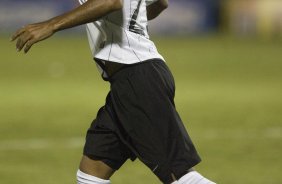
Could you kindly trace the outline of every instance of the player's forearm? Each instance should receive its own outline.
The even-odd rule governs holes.
[[[168,7],[168,0],[159,0],[154,3],[148,6],[147,7],[147,19],[150,20],[154,19],[155,18],[160,15],[160,13]]]
[[[55,32],[61,30],[73,27],[87,23],[95,21],[111,12],[122,8],[122,0],[88,0],[88,1],[75,9],[62,15],[53,18],[49,21]]]
[[[46,39],[53,35],[57,31],[77,26],[83,24],[98,20],[100,18],[114,11],[122,8],[122,4],[123,0],[88,0],[87,2],[73,10],[62,15],[53,18],[44,22],[34,24],[30,24],[23,27],[18,30],[13,34],[11,39],[12,41],[17,40],[16,47],[17,51],[21,51],[23,47],[26,54],[34,44],[38,42]]]

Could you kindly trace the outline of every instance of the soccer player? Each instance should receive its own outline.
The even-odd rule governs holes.
[[[87,132],[86,141],[83,154],[77,175],[77,184],[108,184],[113,173],[121,167],[127,159],[139,159],[165,184],[175,183],[184,184],[213,184],[192,168],[200,162],[200,158],[175,108],[174,99],[175,92],[174,79],[163,58],[158,52],[154,44],[149,38],[147,30],[147,23],[158,16],[168,5],[167,0],[157,0],[153,1],[143,0],[80,0],[81,6],[63,14],[43,22],[27,25],[21,28],[12,36],[12,40],[17,40],[16,47],[18,51],[28,52],[32,45],[53,35],[55,32],[76,26],[86,24],[87,32],[93,57],[104,79],[110,82],[111,89],[106,99],[105,105],[99,110],[96,118]]]

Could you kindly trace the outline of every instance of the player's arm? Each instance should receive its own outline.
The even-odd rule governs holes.
[[[11,38],[12,41],[17,40],[16,47],[18,51],[21,51],[24,46],[24,53],[28,52],[32,45],[51,36],[56,32],[65,29],[73,27],[87,23],[95,21],[111,12],[115,11],[122,8],[123,4],[123,0],[88,0],[87,2],[80,6],[66,13],[46,21],[34,24],[27,25],[18,30]]]
[[[147,7],[147,19],[150,20],[154,19],[155,18],[160,15],[160,13],[168,7],[168,0],[157,0],[157,1],[153,3],[148,6]]]

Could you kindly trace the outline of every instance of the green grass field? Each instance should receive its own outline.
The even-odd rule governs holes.
[[[282,41],[261,41],[254,39],[238,39],[222,36],[192,38],[162,38],[155,39],[156,43],[175,76],[176,84],[176,105],[181,116],[202,157],[203,161],[196,168],[204,175],[221,184],[278,184],[282,183],[282,52]],[[109,87],[108,83],[102,81],[95,65],[92,61],[86,38],[82,37],[69,35],[64,37],[60,35],[37,45],[26,55],[15,51],[14,43],[9,43],[9,38],[4,36],[0,37],[0,118],[0,183],[11,184],[66,184],[75,183],[75,174],[81,155],[85,132],[100,106],[102,106]],[[112,184],[159,184],[159,180],[144,166],[138,161],[133,162],[129,161],[112,178]]]

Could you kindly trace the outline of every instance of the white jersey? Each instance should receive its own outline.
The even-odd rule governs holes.
[[[147,0],[123,0],[123,7],[122,9],[109,14],[95,22],[89,23],[86,26],[87,33],[90,46],[92,54],[94,59],[102,60],[104,62],[108,61],[126,64],[132,64],[144,61],[155,58],[158,58],[164,60],[162,56],[158,52],[155,45],[149,38],[147,30],[147,26],[148,26],[146,6],[150,3],[152,3]],[[86,2],[86,0],[78,0],[82,4]]]

